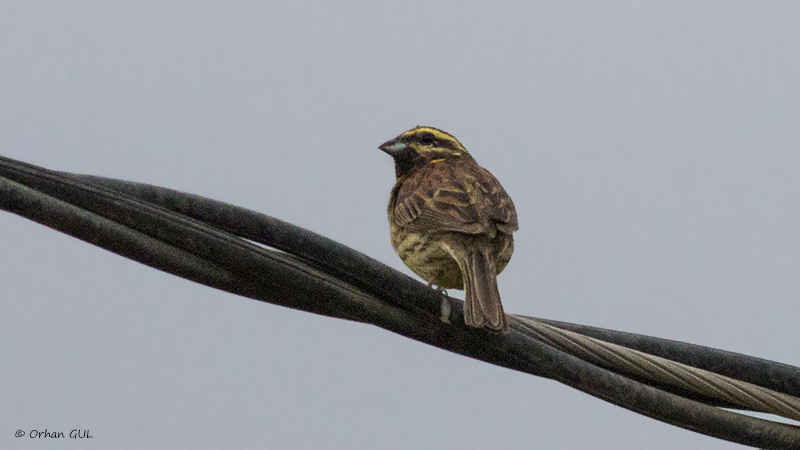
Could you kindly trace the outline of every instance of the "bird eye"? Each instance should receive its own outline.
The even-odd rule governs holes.
[[[434,144],[435,140],[435,137],[430,133],[421,133],[419,137],[419,142],[423,145],[428,146]]]

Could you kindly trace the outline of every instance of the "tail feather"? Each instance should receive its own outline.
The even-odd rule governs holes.
[[[508,323],[501,302],[498,289],[495,264],[490,255],[491,245],[487,241],[485,245],[475,245],[470,249],[466,249],[466,259],[462,267],[464,278],[465,295],[464,318],[467,325],[474,327],[483,327],[504,333],[508,332]]]

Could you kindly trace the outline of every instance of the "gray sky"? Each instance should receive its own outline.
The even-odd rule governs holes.
[[[417,124],[437,126],[453,134],[501,181],[514,200],[520,221],[514,258],[499,279],[505,311],[677,339],[800,366],[800,176],[800,4],[793,2],[545,2],[277,2],[0,2],[0,154],[53,169],[134,180],[200,194],[264,212],[325,235],[409,274],[390,246],[385,211],[394,176],[392,161],[376,146]],[[616,449],[733,448],[731,444],[654,421],[556,383],[447,353],[370,326],[310,315],[226,294],[153,270],[16,216],[0,212],[0,448],[67,448],[44,439],[14,438],[14,431],[90,429],[93,439],[74,444],[74,448],[164,448],[477,449],[481,448]]]

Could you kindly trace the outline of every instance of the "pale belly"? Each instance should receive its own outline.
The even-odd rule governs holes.
[[[400,232],[394,235],[392,241],[393,246],[403,262],[408,267],[416,274],[431,284],[448,289],[463,289],[462,273],[456,261],[442,246],[440,233],[425,234]]]

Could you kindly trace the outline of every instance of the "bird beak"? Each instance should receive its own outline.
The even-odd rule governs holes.
[[[410,147],[408,145],[396,139],[392,139],[384,143],[378,147],[381,150],[393,157],[406,150]]]

